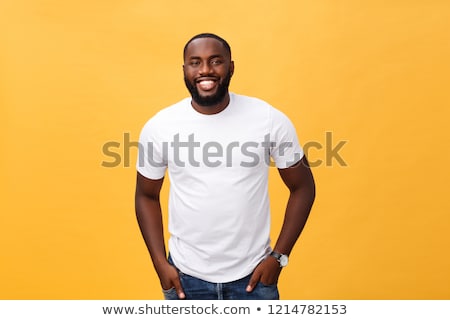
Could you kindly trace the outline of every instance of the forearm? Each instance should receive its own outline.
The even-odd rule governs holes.
[[[306,223],[315,197],[314,188],[314,184],[311,176],[310,183],[303,187],[292,189],[290,195],[286,208],[285,217],[281,231],[273,251],[289,255],[295,243],[302,231]],[[280,264],[274,259],[265,259],[256,268],[248,284],[247,291],[251,292],[257,283],[257,281],[268,284],[272,284],[277,282],[281,271]],[[285,181],[287,177],[285,174]]]
[[[180,299],[184,299],[185,297],[176,268],[170,265],[167,260],[164,237],[162,216],[159,198],[159,190],[163,180],[150,182],[143,180],[139,175],[135,199],[136,214],[139,226],[152,260],[153,264],[161,282],[161,287],[165,290],[175,288]],[[142,185],[147,183],[147,190],[143,191]]]
[[[307,221],[315,196],[314,185],[310,183],[310,185],[291,191],[289,199],[286,208],[284,221],[277,241],[274,250],[281,253],[289,255],[301,233]]]
[[[158,273],[160,269],[167,261],[164,237],[163,229],[163,225],[160,202],[159,203],[159,198],[151,198],[144,195],[137,194],[136,197],[136,215],[141,232],[151,257],[155,268]]]

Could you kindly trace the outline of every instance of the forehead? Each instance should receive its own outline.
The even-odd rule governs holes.
[[[219,40],[212,38],[198,38],[189,43],[186,49],[185,59],[189,59],[193,57],[207,57],[219,55],[221,56],[228,57],[229,53],[224,46]]]

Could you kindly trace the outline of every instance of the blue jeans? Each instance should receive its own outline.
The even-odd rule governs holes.
[[[279,294],[277,284],[269,285],[258,283],[251,293],[245,291],[252,274],[235,281],[224,283],[214,283],[202,280],[192,276],[179,272],[180,281],[187,299],[192,300],[279,300]],[[174,287],[167,290],[163,290],[165,300],[178,300],[178,297]],[[174,264],[169,255],[169,263]]]

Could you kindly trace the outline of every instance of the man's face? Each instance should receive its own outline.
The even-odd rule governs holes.
[[[221,42],[213,38],[199,38],[194,40],[188,45],[184,59],[184,63],[183,67],[185,84],[191,95],[193,100],[200,106],[215,106],[224,100],[228,92],[229,83],[234,70],[234,66],[229,53],[225,48]]]

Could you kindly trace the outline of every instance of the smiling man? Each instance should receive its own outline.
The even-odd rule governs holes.
[[[165,299],[280,299],[277,284],[282,268],[288,265],[288,257],[308,218],[315,196],[314,180],[292,124],[284,114],[262,100],[228,92],[228,87],[234,72],[234,65],[229,44],[217,35],[206,33],[194,36],[184,47],[184,79],[191,96],[157,113],[145,124],[140,136],[137,180],[135,201],[138,223],[160,280]],[[273,164],[277,167],[281,177],[290,192],[282,228],[273,249],[270,242],[270,211],[268,191],[268,170]],[[169,211],[169,252],[168,256],[165,246],[161,207],[159,197],[166,170],[170,180]]]
[[[234,69],[234,64],[231,58],[231,51],[227,42],[217,43],[220,39],[212,37],[206,37],[199,41],[193,40],[186,45],[184,52],[184,57],[185,63],[183,67],[185,84],[192,96],[193,105],[199,112],[208,114],[221,112],[228,104],[229,100],[228,88]],[[213,72],[209,71],[213,68]]]

